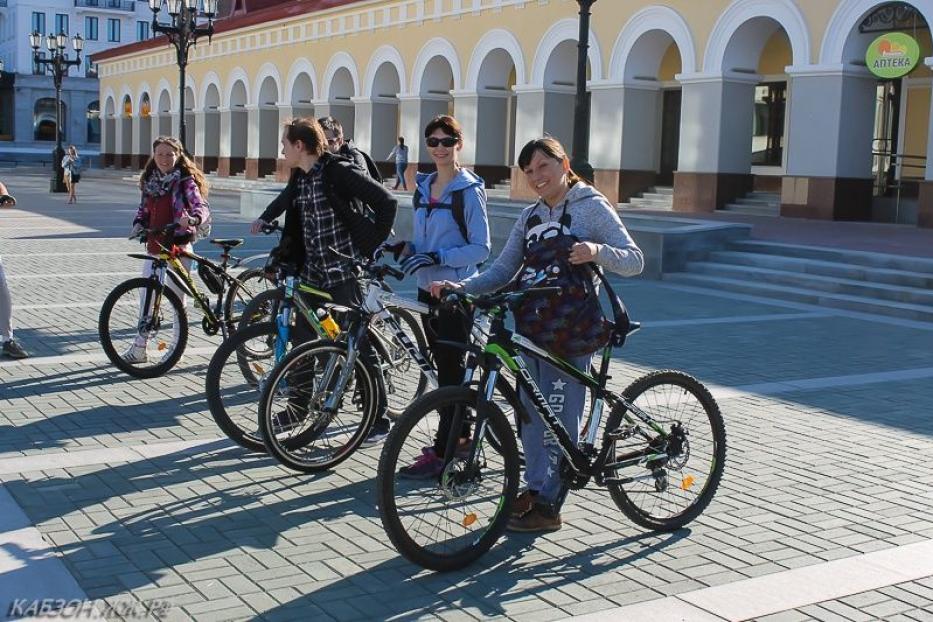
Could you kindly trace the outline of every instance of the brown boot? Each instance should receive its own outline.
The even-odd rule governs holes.
[[[529,490],[525,490],[517,496],[513,505],[510,516],[512,518],[520,518],[526,514],[532,509],[536,495],[537,494]]]
[[[547,506],[539,504],[534,504],[531,510],[523,516],[519,518],[510,518],[507,528],[508,531],[525,533],[544,532],[550,532],[560,530],[562,523],[559,513],[553,511]]]

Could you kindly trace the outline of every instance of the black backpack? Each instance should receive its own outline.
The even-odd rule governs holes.
[[[356,196],[354,188],[340,186],[331,170],[337,167],[345,167],[355,170],[360,176],[367,177],[366,171],[362,170],[354,160],[337,155],[327,153],[322,156],[324,163],[323,179],[324,183],[324,191],[332,208],[348,230],[355,246],[364,256],[371,257],[378,247],[384,242],[390,231],[385,231],[385,235],[378,231],[378,219],[374,208]],[[379,183],[374,178],[372,183]]]
[[[453,217],[465,242],[469,244],[468,230],[465,218],[464,189],[459,189],[452,192],[450,209]],[[414,209],[422,209],[421,202],[423,196],[420,189],[416,188],[413,195],[413,203]],[[431,209],[445,209],[447,206],[436,206]]]

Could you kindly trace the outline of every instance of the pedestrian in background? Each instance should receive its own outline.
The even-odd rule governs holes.
[[[64,180],[69,193],[68,204],[76,203],[76,187],[80,180],[83,167],[81,159],[75,146],[71,145],[61,163],[64,173]]]
[[[407,190],[407,186],[405,178],[405,174],[408,164],[408,155],[409,149],[405,144],[405,138],[400,136],[398,139],[398,143],[392,150],[387,157],[390,161],[394,158],[396,169],[396,183],[393,189],[396,191],[401,183],[403,190]]]
[[[12,310],[13,310],[11,294],[6,280],[2,257],[0,257],[0,343],[0,354],[10,358],[19,359],[28,357],[28,353],[14,340],[13,335]],[[16,205],[16,201],[4,184],[0,181],[0,207],[11,207]]]

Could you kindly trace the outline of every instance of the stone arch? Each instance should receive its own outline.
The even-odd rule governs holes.
[[[115,116],[116,106],[115,95],[112,89],[108,87],[105,93],[104,101],[102,127],[102,138],[101,151],[105,157],[105,164],[112,164],[112,159],[115,152],[116,141],[115,139],[116,121]]]
[[[792,0],[735,0],[718,19],[709,38],[703,60],[703,73],[712,74],[728,73],[735,69],[751,69],[753,74],[757,68],[757,63],[766,42],[778,28],[783,28],[789,39],[795,65],[808,65],[811,59],[811,44],[807,24],[800,10]],[[749,58],[756,59],[756,67],[745,67],[741,63],[747,63]]]
[[[282,81],[277,67],[271,63],[266,63],[260,68],[251,90],[254,98],[251,102],[254,105],[276,105],[283,101],[282,90]],[[268,98],[273,98],[270,102]]]
[[[620,82],[630,81],[639,76],[656,76],[664,54],[671,42],[675,44],[681,56],[681,64],[683,73],[694,73],[697,69],[697,63],[695,41],[689,26],[678,12],[668,7],[660,6],[651,6],[640,10],[626,23],[615,42],[609,66],[608,79]]]
[[[522,56],[516,56],[516,51],[495,44],[506,43],[500,34],[483,45],[484,56],[471,60],[471,74],[467,82],[472,81],[469,91],[477,93],[476,134],[472,139],[475,145],[471,151],[469,142],[464,146],[464,156],[470,159],[487,181],[495,183],[509,176],[508,167],[514,161],[515,149],[515,131],[517,110],[515,93],[512,87],[523,83],[525,77],[521,71]]]
[[[174,110],[172,92],[168,87],[167,83],[163,84],[160,82],[156,109],[158,117],[157,135],[169,135],[173,132],[171,130],[172,112]]]
[[[222,106],[224,107],[231,108],[235,105],[232,100],[234,91],[237,85],[241,85],[242,91],[237,90],[237,94],[242,101],[237,101],[236,104],[242,106],[248,105],[250,101],[250,81],[246,72],[241,67],[235,67],[229,74],[226,83]]]
[[[829,22],[822,39],[819,63],[829,65],[844,63],[849,64],[853,60],[863,60],[864,50],[871,38],[865,37],[865,41],[854,32],[863,18],[874,9],[885,3],[885,0],[840,0]],[[933,3],[921,1],[908,1],[909,4],[922,14],[928,25],[933,26]]]
[[[479,90],[480,75],[486,75],[481,70],[492,52],[500,50],[507,54],[511,59],[515,70],[516,77],[515,81],[517,85],[524,85],[526,80],[526,71],[524,55],[521,45],[513,33],[504,29],[495,29],[486,33],[474,47],[463,89],[470,92]]]
[[[417,93],[421,92],[427,74],[429,74],[429,69],[434,69],[439,65],[435,60],[439,57],[445,60],[450,69],[452,80],[452,90],[458,90],[461,83],[461,67],[458,55],[454,47],[448,40],[438,37],[430,40],[423,46],[417,55],[412,74],[410,93]]]
[[[535,53],[529,86],[540,88],[545,88],[545,75],[554,52],[560,45],[568,41],[576,42],[578,37],[578,21],[572,18],[568,18],[556,22],[543,36],[538,45]],[[596,81],[602,79],[602,58],[601,47],[595,33],[591,30],[589,39],[588,58],[590,66],[590,81]]]
[[[322,99],[331,101],[356,96],[360,91],[360,82],[356,63],[352,56],[345,52],[338,52],[331,59],[325,71],[323,82]],[[342,69],[345,73],[337,75]],[[333,88],[337,80],[337,89]],[[349,82],[345,82],[348,74]]]
[[[217,107],[221,106],[220,99],[220,94],[222,91],[221,81],[218,75],[213,71],[209,71],[204,76],[199,93],[198,104],[197,108],[201,110],[207,109],[208,103],[207,104],[208,92],[216,93],[216,102],[210,104]],[[210,90],[213,86],[213,91]]]
[[[299,58],[291,65],[285,85],[285,96],[284,101],[292,106],[311,106],[318,92],[318,85],[316,73],[313,64],[306,58]]]
[[[366,70],[361,97],[379,97],[380,93],[374,93],[374,88],[378,76],[385,78],[387,74],[383,72],[386,65],[394,67],[398,82],[394,95],[400,93],[406,82],[405,64],[400,53],[395,47],[388,45],[383,45],[376,50],[370,60]]]

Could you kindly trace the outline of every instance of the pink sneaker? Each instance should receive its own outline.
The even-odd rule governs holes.
[[[426,480],[439,477],[444,467],[444,461],[437,456],[433,448],[423,448],[422,455],[417,458],[414,463],[409,466],[399,469],[398,473],[400,478],[407,479]]]

